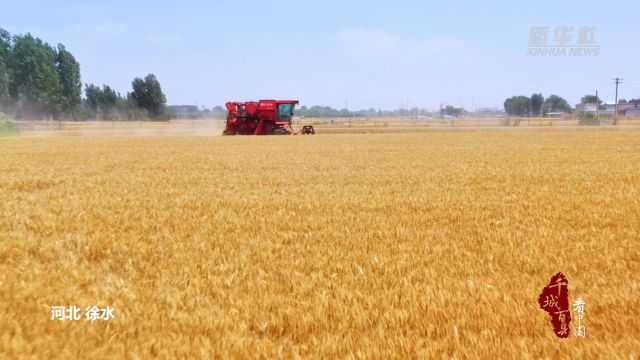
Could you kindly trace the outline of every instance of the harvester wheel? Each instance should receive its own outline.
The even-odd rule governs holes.
[[[272,130],[272,134],[275,135],[286,135],[287,133],[285,129],[283,128],[275,128]]]

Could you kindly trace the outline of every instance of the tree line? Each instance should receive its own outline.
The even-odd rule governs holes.
[[[59,44],[55,47],[40,39],[29,34],[23,35],[12,35],[0,27],[0,112],[20,119],[87,119],[122,120],[147,118],[154,119],[166,119],[170,117],[166,104],[166,98],[155,75],[150,74],[143,78],[135,78],[132,82],[132,90],[123,96],[107,85],[97,86],[93,84],[85,84],[83,98],[80,65],[72,53],[67,50],[63,44]]]
[[[226,109],[221,106],[215,106],[211,108],[207,108],[203,106],[200,108],[195,105],[171,105],[167,107],[173,119],[209,119],[214,118],[221,119],[225,118],[227,114]]]
[[[543,116],[549,113],[556,112],[563,112],[567,113],[573,110],[565,99],[556,95],[551,95],[545,99],[542,94],[533,94],[529,97],[525,96],[514,96],[505,100],[504,105],[505,112],[509,115],[514,116]],[[591,94],[586,94],[581,99],[581,103],[586,104],[597,104],[600,110],[605,110],[602,99]],[[622,104],[629,103],[640,104],[640,99],[629,99],[631,100],[620,99],[617,103]]]
[[[505,112],[509,115],[514,116],[543,116],[549,113],[556,112],[569,112],[573,109],[565,99],[557,95],[551,95],[546,99],[541,93],[534,93],[529,97],[521,95],[522,96],[514,96],[505,100],[504,105]]]
[[[405,109],[385,110],[372,108],[359,110],[337,109],[327,106],[301,106],[295,110],[297,116],[314,117],[360,117],[405,117],[432,116],[432,112],[426,109],[416,107],[409,109]]]
[[[344,118],[355,117],[359,118],[384,117],[410,117],[431,116],[434,114],[430,110],[415,107],[410,109],[406,109],[384,110],[372,108],[352,111],[347,109],[336,109],[329,106],[306,106],[296,107],[295,114],[298,116],[318,118]],[[226,110],[220,106],[215,106],[211,108],[204,107],[200,108],[194,105],[171,105],[167,107],[171,113],[173,118],[180,119],[195,119],[222,118],[226,118]],[[464,109],[448,106],[447,108],[450,113],[465,113]]]

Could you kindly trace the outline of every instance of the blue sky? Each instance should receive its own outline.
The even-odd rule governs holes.
[[[584,95],[598,89],[603,99],[613,99],[614,89],[611,79],[618,76],[626,79],[619,92],[622,98],[640,98],[640,49],[638,45],[640,1],[530,1],[516,5],[506,1],[452,1],[433,3],[422,1],[321,1],[310,3],[295,1],[112,1],[108,2],[59,0],[51,2],[23,0],[1,5],[0,26],[13,33],[31,33],[51,43],[64,43],[80,62],[83,82],[110,85],[122,93],[128,92],[133,77],[156,73],[170,104],[222,105],[225,101],[267,98],[296,98],[303,104],[356,108],[437,107],[442,103],[466,107],[501,107],[505,97],[537,93],[562,95],[573,105]],[[599,56],[527,56],[531,27],[546,26],[550,27],[549,44],[553,39],[554,29],[559,26],[572,26],[574,43],[580,26],[596,26],[595,41],[600,47]]]

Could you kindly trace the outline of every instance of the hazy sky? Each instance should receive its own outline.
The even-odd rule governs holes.
[[[437,3],[422,1],[318,1],[313,4],[300,1],[115,1],[103,2],[59,0],[50,2],[22,0],[3,4],[0,14],[0,26],[14,34],[30,32],[48,42],[65,44],[81,64],[83,83],[109,84],[122,93],[129,91],[133,77],[156,73],[170,104],[222,105],[225,101],[267,98],[298,98],[303,105],[325,105],[354,108],[396,108],[401,106],[437,108],[441,102],[470,109],[473,101],[475,107],[501,107],[506,96],[537,93],[562,95],[573,105],[583,95],[599,89],[602,99],[613,99],[614,89],[611,79],[618,76],[626,79],[620,90],[622,98],[640,97],[640,47],[636,39],[640,31],[640,1],[526,1],[444,1]],[[571,45],[575,44],[580,26],[596,26],[595,43],[601,47],[599,56],[527,56],[531,27],[549,27],[548,45],[554,44],[554,29],[559,26],[573,26]]]

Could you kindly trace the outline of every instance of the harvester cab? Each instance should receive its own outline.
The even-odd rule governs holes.
[[[253,101],[247,102],[226,102],[227,114],[226,126],[223,135],[284,135],[315,134],[313,126],[306,126],[295,132],[292,127],[295,106],[299,103],[297,100],[261,100],[257,102]]]

